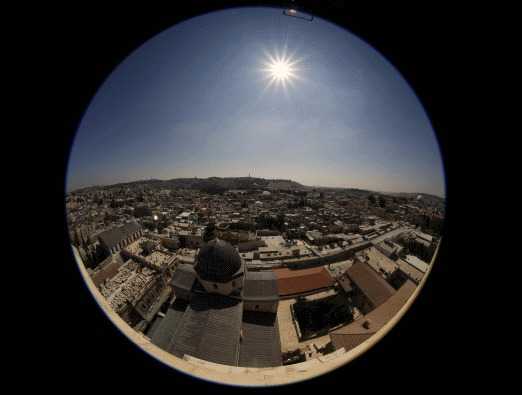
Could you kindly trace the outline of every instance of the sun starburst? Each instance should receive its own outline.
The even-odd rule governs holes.
[[[294,81],[298,79],[298,75],[299,69],[296,67],[299,61],[286,54],[286,50],[282,55],[266,53],[266,60],[264,63],[263,71],[265,72],[265,76],[268,81],[268,86],[274,85],[281,85],[286,90],[287,85],[291,85]]]

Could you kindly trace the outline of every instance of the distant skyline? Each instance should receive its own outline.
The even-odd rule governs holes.
[[[201,179],[218,178],[239,178],[244,177],[246,178],[250,176],[246,176],[230,177],[222,176],[196,177],[180,177],[163,179],[157,178],[139,179],[119,182],[111,184],[95,184],[77,188],[66,191],[69,192],[73,192],[87,188],[109,187],[116,186],[123,184],[134,183],[138,182],[159,181],[169,181],[174,179],[193,178]],[[365,190],[371,192],[386,194],[390,194],[401,193],[401,192],[386,191],[345,186],[312,185],[308,185],[292,179],[272,178],[257,177],[252,175],[249,177],[270,180],[287,180],[296,182],[306,187],[317,188],[335,188],[356,189]],[[416,193],[426,195],[433,195],[445,199],[445,196],[440,195],[421,192],[402,192],[405,193]]]
[[[136,50],[109,76],[93,99],[82,120],[71,151],[67,183],[67,191],[89,186],[152,179],[227,177],[251,177],[289,179],[310,186],[359,188],[375,191],[425,193],[445,197],[444,175],[438,144],[428,118],[412,90],[391,64],[367,44],[342,28],[318,18],[310,22],[281,15],[281,10],[273,8],[238,8],[208,14],[185,21],[161,33]],[[285,53],[289,59],[297,60],[295,78],[283,87],[280,83],[269,86],[265,64],[270,56]]]

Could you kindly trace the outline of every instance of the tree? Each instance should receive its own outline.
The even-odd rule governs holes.
[[[202,236],[204,242],[207,242],[217,237],[217,231],[215,223],[209,223],[205,229],[203,236],[203,238]]]
[[[379,205],[382,209],[383,208],[386,206],[386,200],[381,196],[379,196]]]
[[[150,255],[153,251],[155,247],[155,244],[150,240],[144,240],[144,241],[140,243],[140,247],[141,247],[145,256]]]
[[[284,214],[278,214],[277,216],[276,223],[276,227],[280,230],[282,230],[284,228],[285,218]]]

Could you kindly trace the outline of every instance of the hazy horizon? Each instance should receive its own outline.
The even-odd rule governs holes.
[[[163,32],[142,45],[117,67],[100,88],[83,117],[71,150],[66,190],[151,179],[227,177],[255,177],[271,179],[289,179],[308,186],[351,188],[391,192],[422,193],[445,197],[444,174],[437,141],[429,120],[414,93],[392,65],[367,44],[342,28],[318,18],[311,22],[283,16],[278,8],[238,8],[208,14],[190,19]],[[284,53],[285,49],[289,59],[301,61],[295,66],[297,78],[285,88],[279,84],[269,86],[263,66],[268,57]]]
[[[158,178],[137,179],[125,181],[121,181],[109,184],[96,184],[79,187],[71,190],[67,190],[66,193],[70,193],[79,190],[87,188],[106,187],[116,186],[117,185],[130,183],[154,181],[169,181],[175,179],[189,179],[194,178],[201,179],[220,178],[224,179],[229,178],[249,178],[247,177],[269,180],[287,180],[296,182],[306,187],[319,188],[333,188],[366,190],[371,192],[387,194],[400,193],[408,193],[429,195],[433,195],[445,199],[445,195],[439,195],[428,193],[421,191],[401,191],[397,192],[368,189],[351,186],[342,186],[320,185],[309,185],[294,179],[289,178],[260,177],[255,175],[225,176],[218,176],[214,175],[212,176],[207,176],[201,177],[197,176],[189,177],[180,177]]]

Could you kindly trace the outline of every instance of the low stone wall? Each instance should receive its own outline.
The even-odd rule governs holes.
[[[186,355],[182,359],[194,366],[193,374],[197,374],[201,369],[209,379],[216,377],[233,377],[233,384],[248,386],[264,386],[279,385],[291,382],[301,381],[304,376],[316,376],[330,370],[330,365],[336,362],[340,365],[344,364],[341,359],[346,353],[344,347],[329,354],[298,363],[289,365],[267,368],[240,367],[217,364]],[[222,381],[218,379],[215,381]]]
[[[282,265],[292,269],[307,268],[318,266],[323,266],[332,263],[343,261],[351,258],[358,251],[362,250],[371,246],[371,242],[365,242],[349,247],[346,249],[335,254],[305,259],[293,262],[287,262]]]
[[[296,332],[297,336],[300,341],[302,340],[302,332],[301,332],[299,324],[296,318],[294,308],[294,304],[291,304],[290,306],[290,310],[292,318],[292,321],[296,330]]]
[[[284,268],[295,269],[302,269],[328,265],[328,264],[340,262],[352,258],[355,252],[362,250],[371,246],[371,242],[364,242],[359,244],[351,246],[346,249],[334,254],[323,256],[306,257],[297,259],[293,258],[279,261],[278,260],[272,261],[266,261],[261,264],[255,263],[247,263],[249,270],[258,271],[270,269]]]

